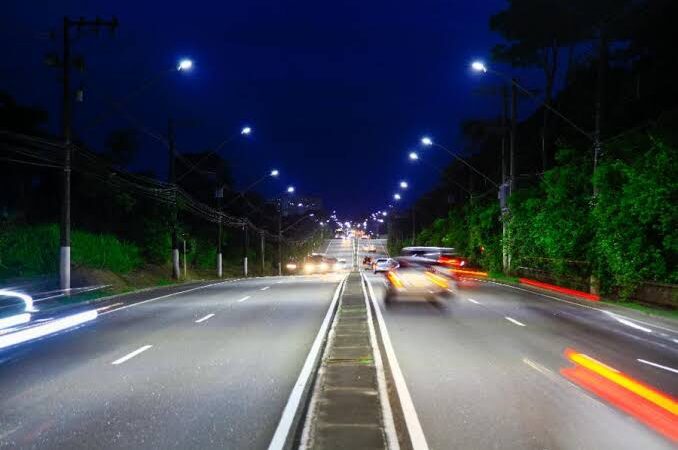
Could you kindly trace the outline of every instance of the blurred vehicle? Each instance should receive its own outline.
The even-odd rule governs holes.
[[[314,253],[306,257],[304,261],[303,268],[303,272],[307,274],[313,274],[333,272],[333,271],[337,270],[337,266],[338,260],[332,257],[326,257],[325,255],[321,254]]]
[[[397,265],[386,272],[387,287],[384,301],[389,303],[397,299],[404,298],[412,300],[423,300],[427,301],[448,298],[456,289],[456,282],[436,272],[434,265],[427,262],[421,258],[402,257],[393,259]]]
[[[388,272],[388,271],[397,267],[397,262],[391,258],[378,258],[375,262],[373,268],[375,274],[378,273]]]
[[[368,256],[365,256],[363,259],[363,265],[369,268],[372,268],[372,258]]]
[[[361,239],[368,239],[370,238],[369,235],[365,234],[364,233],[361,237]]]
[[[14,327],[29,322],[31,318],[31,312],[37,311],[33,306],[32,298],[25,294],[9,290],[0,289],[0,334],[9,331]]]
[[[285,266],[285,270],[289,273],[295,273],[298,271],[299,267],[299,266],[296,261],[290,260]]]
[[[376,246],[372,244],[365,247],[365,251],[371,253],[376,253]]]
[[[345,259],[339,258],[336,263],[334,268],[335,268],[336,271],[343,271],[347,269],[348,267],[347,261]]]

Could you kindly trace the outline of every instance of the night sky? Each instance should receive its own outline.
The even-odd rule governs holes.
[[[75,132],[94,148],[102,148],[105,135],[113,129],[135,125],[115,110],[98,124],[92,120],[110,109],[111,101],[122,99],[149,79],[159,77],[157,82],[124,104],[127,113],[148,130],[164,134],[168,116],[177,121],[177,144],[181,153],[209,149],[247,124],[255,130],[251,139],[234,143],[220,153],[232,161],[238,187],[244,186],[273,167],[281,169],[282,179],[260,188],[268,196],[292,183],[300,193],[322,196],[328,209],[336,209],[341,216],[353,216],[386,206],[400,179],[408,179],[414,188],[404,198],[407,202],[434,186],[438,174],[425,165],[414,166],[407,161],[407,153],[425,133],[451,148],[460,148],[459,122],[464,118],[495,116],[500,101],[473,92],[485,82],[467,68],[474,58],[485,57],[500,38],[488,30],[489,15],[503,8],[504,0],[463,1],[423,0],[418,2],[346,0],[340,2],[253,0],[240,2],[40,1],[5,0],[0,20],[3,60],[0,64],[0,86],[22,103],[44,106],[50,113],[50,130],[58,131],[60,95],[59,71],[43,64],[45,53],[61,50],[59,37],[50,40],[49,31],[58,31],[63,16],[118,18],[121,26],[115,36],[86,34],[77,40],[76,53],[85,56],[86,71],[76,76],[74,85],[84,84],[85,103],[76,103]],[[150,169],[163,178],[166,173],[166,150],[154,139],[144,136],[135,169]],[[168,72],[184,55],[195,60],[195,70],[186,74]],[[432,148],[421,153],[431,162],[442,167],[449,158]]]

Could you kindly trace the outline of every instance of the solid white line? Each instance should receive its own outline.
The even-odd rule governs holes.
[[[369,334],[371,346],[373,350],[374,363],[377,376],[377,382],[384,426],[384,430],[387,440],[387,448],[390,450],[399,450],[399,444],[391,407],[388,395],[387,387],[381,352],[376,338],[376,334],[373,323],[371,309],[369,302],[369,298],[364,281],[364,276],[361,271],[361,286],[363,291],[366,309]]]
[[[278,280],[280,281],[276,281],[276,284],[280,284],[283,283],[283,280]]]
[[[678,333],[678,330],[652,323],[649,323],[639,319],[633,318],[617,313],[612,313],[607,310],[586,305],[542,293],[519,287],[488,280],[476,279],[479,281],[493,284],[517,290],[525,291],[526,292],[537,295],[584,308],[590,309],[602,312],[606,314],[613,314],[617,316],[636,321],[637,322],[674,333]]]
[[[468,301],[473,303],[475,304],[479,304],[481,303],[476,300],[471,298],[467,298]]]
[[[331,322],[332,315],[338,301],[339,295],[342,287],[345,283],[348,276],[347,274],[339,283],[336,289],[332,300],[319,330],[313,343],[287,402],[268,448],[270,450],[280,450],[284,448],[296,414],[301,402],[303,393],[312,375],[314,366]]]
[[[99,308],[97,308],[97,310],[100,314],[100,312],[108,310],[117,306],[123,305],[125,304],[121,302],[117,302],[119,303],[116,303]]]
[[[243,302],[250,298],[250,296],[246,296],[242,298],[236,301],[239,302]]]
[[[519,326],[521,326],[525,327],[526,325],[510,317],[506,316],[505,315],[505,319]]]
[[[214,316],[215,316],[215,314],[211,313],[195,321],[195,323],[200,323],[209,319]]]
[[[259,290],[264,291],[270,288],[270,286],[267,286],[262,288]]]
[[[193,288],[182,291],[172,293],[157,297],[134,303],[118,308],[103,312],[99,314],[100,316],[123,310],[132,307],[165,298],[189,292],[221,284],[229,283],[230,279],[226,281],[213,283],[206,285]]]
[[[674,373],[678,373],[678,369],[676,369],[658,364],[653,362],[642,359],[637,359],[637,361],[652,366],[666,370]]]
[[[113,365],[118,365],[123,363],[130,359],[151,348],[153,346],[151,345],[145,345],[134,351],[112,362]]]
[[[644,327],[633,322],[629,320],[615,316],[613,313],[607,313],[611,316],[616,320],[621,323],[632,328],[637,329],[643,331],[647,333],[652,333],[652,330],[646,327]]]
[[[368,277],[363,276],[367,283],[368,291],[377,317],[377,321],[389,364],[391,368],[393,377],[397,392],[401,402],[401,406],[412,446],[413,450],[428,450],[428,445],[420,423],[411,397],[397,359],[389,334],[378,303],[375,299],[374,291]]]

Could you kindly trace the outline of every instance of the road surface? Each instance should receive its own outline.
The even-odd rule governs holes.
[[[398,302],[388,308],[383,301],[384,277],[366,272],[373,290],[428,447],[434,449],[649,449],[674,448],[666,438],[563,377],[559,370],[572,365],[562,354],[566,348],[575,349],[675,397],[678,393],[678,333],[662,324],[632,320],[514,288],[480,281],[462,283],[457,296],[441,304],[425,302]],[[385,254],[384,244],[379,242],[377,257]],[[647,363],[658,363],[662,368]]]

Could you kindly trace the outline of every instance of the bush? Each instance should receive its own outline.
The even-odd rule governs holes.
[[[0,277],[5,278],[19,276],[32,276],[58,273],[59,233],[59,227],[55,224],[45,224],[43,225],[5,225],[3,231],[0,235]],[[117,273],[126,273],[141,265],[142,261],[139,250],[136,245],[120,241],[115,236],[108,234],[96,234],[75,230],[72,234],[72,261],[74,265],[80,265],[93,268],[110,270]]]

